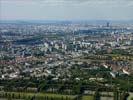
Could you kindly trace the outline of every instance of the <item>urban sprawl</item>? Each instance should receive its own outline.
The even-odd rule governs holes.
[[[127,100],[123,98],[128,97],[128,100],[133,100],[133,35],[133,24],[115,24],[107,22],[101,24],[77,23],[60,22],[50,23],[29,23],[21,22],[19,23],[1,23],[0,26],[0,98],[12,98],[24,100],[100,100]],[[41,95],[44,93],[46,95]]]

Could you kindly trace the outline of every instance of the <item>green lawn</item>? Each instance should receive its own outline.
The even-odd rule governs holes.
[[[0,93],[0,94],[4,94],[5,95],[6,93],[6,97],[9,98],[9,97],[17,99],[24,99],[28,100],[26,99],[31,100],[29,99],[35,96],[36,99],[39,100],[44,100],[46,98],[53,98],[57,100],[57,99],[60,100],[61,99],[65,100],[69,99],[67,100],[72,100],[77,96],[69,95],[63,95],[59,94],[45,93],[32,93],[18,92],[5,92],[7,93],[3,92],[5,93]]]
[[[93,100],[95,98],[92,96],[84,96],[83,95],[82,100]]]

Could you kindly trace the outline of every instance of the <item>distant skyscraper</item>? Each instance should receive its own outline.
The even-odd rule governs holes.
[[[109,27],[110,25],[110,23],[108,21],[106,26]]]

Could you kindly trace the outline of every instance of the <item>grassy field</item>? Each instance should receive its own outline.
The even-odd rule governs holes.
[[[133,93],[132,92],[128,93],[130,94],[128,98],[128,100],[133,100]]]
[[[92,96],[84,96],[83,95],[82,100],[93,100],[95,98]]]
[[[61,100],[75,100],[73,99],[77,96],[67,95],[56,94],[44,93],[31,93],[17,92],[0,92],[0,96],[6,98],[11,98],[12,100],[15,99],[20,99],[29,100],[34,97],[36,100],[45,100],[46,98],[51,100],[52,97],[52,100],[58,100],[56,99]]]

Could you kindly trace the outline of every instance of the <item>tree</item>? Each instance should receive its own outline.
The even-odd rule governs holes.
[[[100,94],[98,90],[99,89],[97,89],[94,96],[94,100],[100,100]]]

